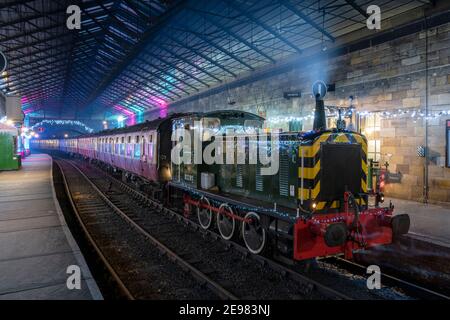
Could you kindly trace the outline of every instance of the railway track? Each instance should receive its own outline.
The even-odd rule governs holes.
[[[198,287],[199,294],[194,298],[209,298],[238,299],[233,295],[178,255],[173,252],[149,234],[131,219],[118,207],[113,203],[87,178],[82,171],[71,162],[62,159],[56,161],[61,171],[65,187],[74,212],[85,236],[105,267],[123,297],[132,300],[138,298],[151,298],[152,296],[146,295],[143,286],[152,287],[151,283],[156,277],[147,279],[140,276],[148,269],[172,267],[173,271],[183,275],[186,270],[203,285],[209,288],[210,292]],[[132,244],[146,246],[146,241],[156,248],[151,255],[158,260],[157,264],[150,262],[156,259],[145,261],[141,251],[133,252]],[[180,279],[166,279],[174,283],[183,283],[182,288],[174,288],[177,290],[194,291],[195,284],[182,278]],[[179,270],[170,266],[175,262]],[[161,255],[166,255],[167,259],[161,259]],[[191,294],[184,298],[192,298]],[[117,257],[118,251],[123,252]],[[131,274],[125,270],[132,270]],[[147,248],[149,252],[153,248]]]
[[[224,243],[220,237],[213,232],[200,230],[198,225],[174,211],[165,207],[97,168],[78,162],[59,160],[68,164],[82,176],[84,180],[89,182],[90,186],[115,213],[154,244],[163,254],[197,279],[201,284],[207,286],[221,299],[352,299],[350,297],[281,265],[261,256],[250,255],[245,248],[233,242]],[[190,227],[202,233],[192,232]],[[129,201],[130,194],[134,201]]]
[[[152,231],[156,227],[166,226],[163,231],[159,233],[160,242],[166,249],[172,250],[162,243],[169,243],[171,248],[178,246],[169,240],[181,233],[187,234],[173,224],[174,219],[178,226],[187,227],[199,232],[203,238],[208,238],[208,244],[212,239],[215,244],[221,243],[225,251],[220,252],[220,246],[216,248],[220,254],[227,254],[232,250],[240,253],[245,260],[257,261],[262,268],[272,270],[281,276],[283,280],[291,279],[301,286],[300,295],[307,296],[314,292],[325,298],[334,299],[352,299],[352,297],[299,273],[291,268],[261,256],[249,254],[246,248],[233,241],[224,241],[218,234],[211,230],[203,230],[196,222],[165,206],[100,169],[93,167],[82,162],[77,162],[77,168],[109,201],[121,211],[128,223],[135,224],[136,228],[148,233],[146,230]],[[414,298],[434,299],[449,299],[446,296],[406,281],[384,274],[382,279],[384,285],[397,288]],[[246,298],[260,298],[259,296],[243,291],[227,296],[225,287],[230,288],[236,287],[230,280],[221,278],[215,282],[221,298],[229,299]],[[329,258],[320,260],[327,263],[331,263],[359,275],[365,277],[365,267],[356,263],[339,258]],[[196,258],[194,254],[188,250],[178,257],[194,268],[206,270],[205,274],[214,274],[213,266],[209,264],[204,265],[201,258]],[[135,201],[134,205],[143,209],[133,212],[137,207],[134,206],[131,211],[126,198],[131,196]],[[144,219],[141,214],[149,211],[152,212],[152,219]],[[209,281],[201,278],[197,279],[206,283]],[[221,290],[219,283],[225,283]],[[176,255],[173,251],[167,256]],[[216,274],[212,278],[218,279]],[[148,221],[153,221],[149,225]],[[184,269],[189,271],[189,267]],[[155,219],[158,217],[163,220]]]

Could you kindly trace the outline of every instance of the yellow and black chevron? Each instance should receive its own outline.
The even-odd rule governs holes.
[[[367,161],[367,141],[365,137],[357,133],[351,132],[325,132],[311,140],[304,141],[299,147],[299,163],[298,174],[299,180],[298,199],[302,199],[308,204],[315,202],[316,206],[315,210],[319,211],[327,209],[333,209],[341,207],[339,199],[331,200],[321,201],[321,152],[320,152],[322,144],[357,144],[361,145],[362,152],[360,168],[355,168],[355,174],[361,174],[361,193],[367,193],[367,176],[368,172]],[[360,204],[365,204],[365,200],[359,197],[356,201]],[[303,189],[301,182],[303,179]]]

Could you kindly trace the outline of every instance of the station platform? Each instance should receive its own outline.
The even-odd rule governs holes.
[[[395,214],[400,214],[405,213],[410,215],[411,223],[410,230],[407,236],[421,241],[433,243],[437,245],[450,248],[450,207],[446,207],[433,204],[426,204],[418,202],[392,198],[386,198],[385,204],[388,204],[391,200],[395,207],[394,210]]]
[[[52,162],[50,156],[43,154],[33,154],[22,161],[23,167],[18,171],[0,171],[0,299],[46,299],[69,300],[102,299],[102,296],[93,278],[77,244],[73,238],[67,226],[55,195],[52,179]],[[75,264],[81,268],[81,289],[75,289],[69,290],[66,284],[68,278],[67,267]]]

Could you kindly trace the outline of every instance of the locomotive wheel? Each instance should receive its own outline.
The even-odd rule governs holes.
[[[217,215],[217,226],[220,233],[223,239],[228,240],[229,240],[233,237],[235,230],[236,226],[235,219],[232,217],[226,214],[226,213],[233,214],[233,210],[232,209],[228,204],[222,204],[219,208],[219,212]]]
[[[245,216],[245,220],[250,219],[250,222],[243,221],[242,228],[242,235],[246,246],[249,251],[254,254],[260,254],[265,248],[267,238],[265,229],[262,226],[260,222],[260,218],[258,214],[254,212],[248,212]]]
[[[206,208],[202,207],[200,206],[201,205],[197,206],[197,214],[199,223],[202,228],[206,230],[209,229],[212,223],[213,218],[212,216],[212,212],[210,208]],[[208,206],[210,206],[210,202],[209,201],[206,197],[203,197],[198,201]]]

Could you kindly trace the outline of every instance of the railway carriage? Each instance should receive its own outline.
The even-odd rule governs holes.
[[[60,141],[59,139],[49,139],[43,140],[33,139],[32,141],[31,139],[31,144],[32,148],[38,149],[49,150],[61,150]]]
[[[267,139],[263,139],[262,128],[264,119],[250,113],[239,111],[219,111],[208,113],[175,114],[168,117],[120,129],[110,130],[88,136],[58,141],[60,150],[81,155],[101,162],[122,172],[124,178],[133,176],[160,190],[160,200],[173,206],[177,205],[184,210],[185,215],[195,218],[203,229],[216,228],[225,240],[242,240],[250,252],[259,254],[269,250],[273,256],[283,256],[295,261],[330,255],[343,254],[350,259],[354,250],[391,243],[396,235],[406,233],[409,228],[409,217],[405,215],[393,216],[393,206],[382,207],[380,194],[367,194],[367,141],[363,135],[342,129],[325,130],[323,101],[317,101],[314,131],[308,132],[290,132],[273,135]],[[184,163],[175,164],[172,158],[172,147],[184,139],[172,142],[172,134],[179,128],[202,137],[205,132],[223,137],[222,153],[224,157],[232,153],[235,160],[240,151],[244,163]],[[250,163],[254,144],[268,154],[278,153],[278,169],[274,174],[266,175],[261,174],[268,164]],[[212,142],[203,138],[199,149],[192,148],[187,157],[193,160],[197,153],[203,153]],[[375,196],[375,206],[369,206],[369,196]],[[226,148],[226,142],[230,142],[231,148]]]
[[[59,146],[60,150],[69,153],[74,154],[78,154],[78,138],[71,138],[69,139],[60,139],[59,142]]]

